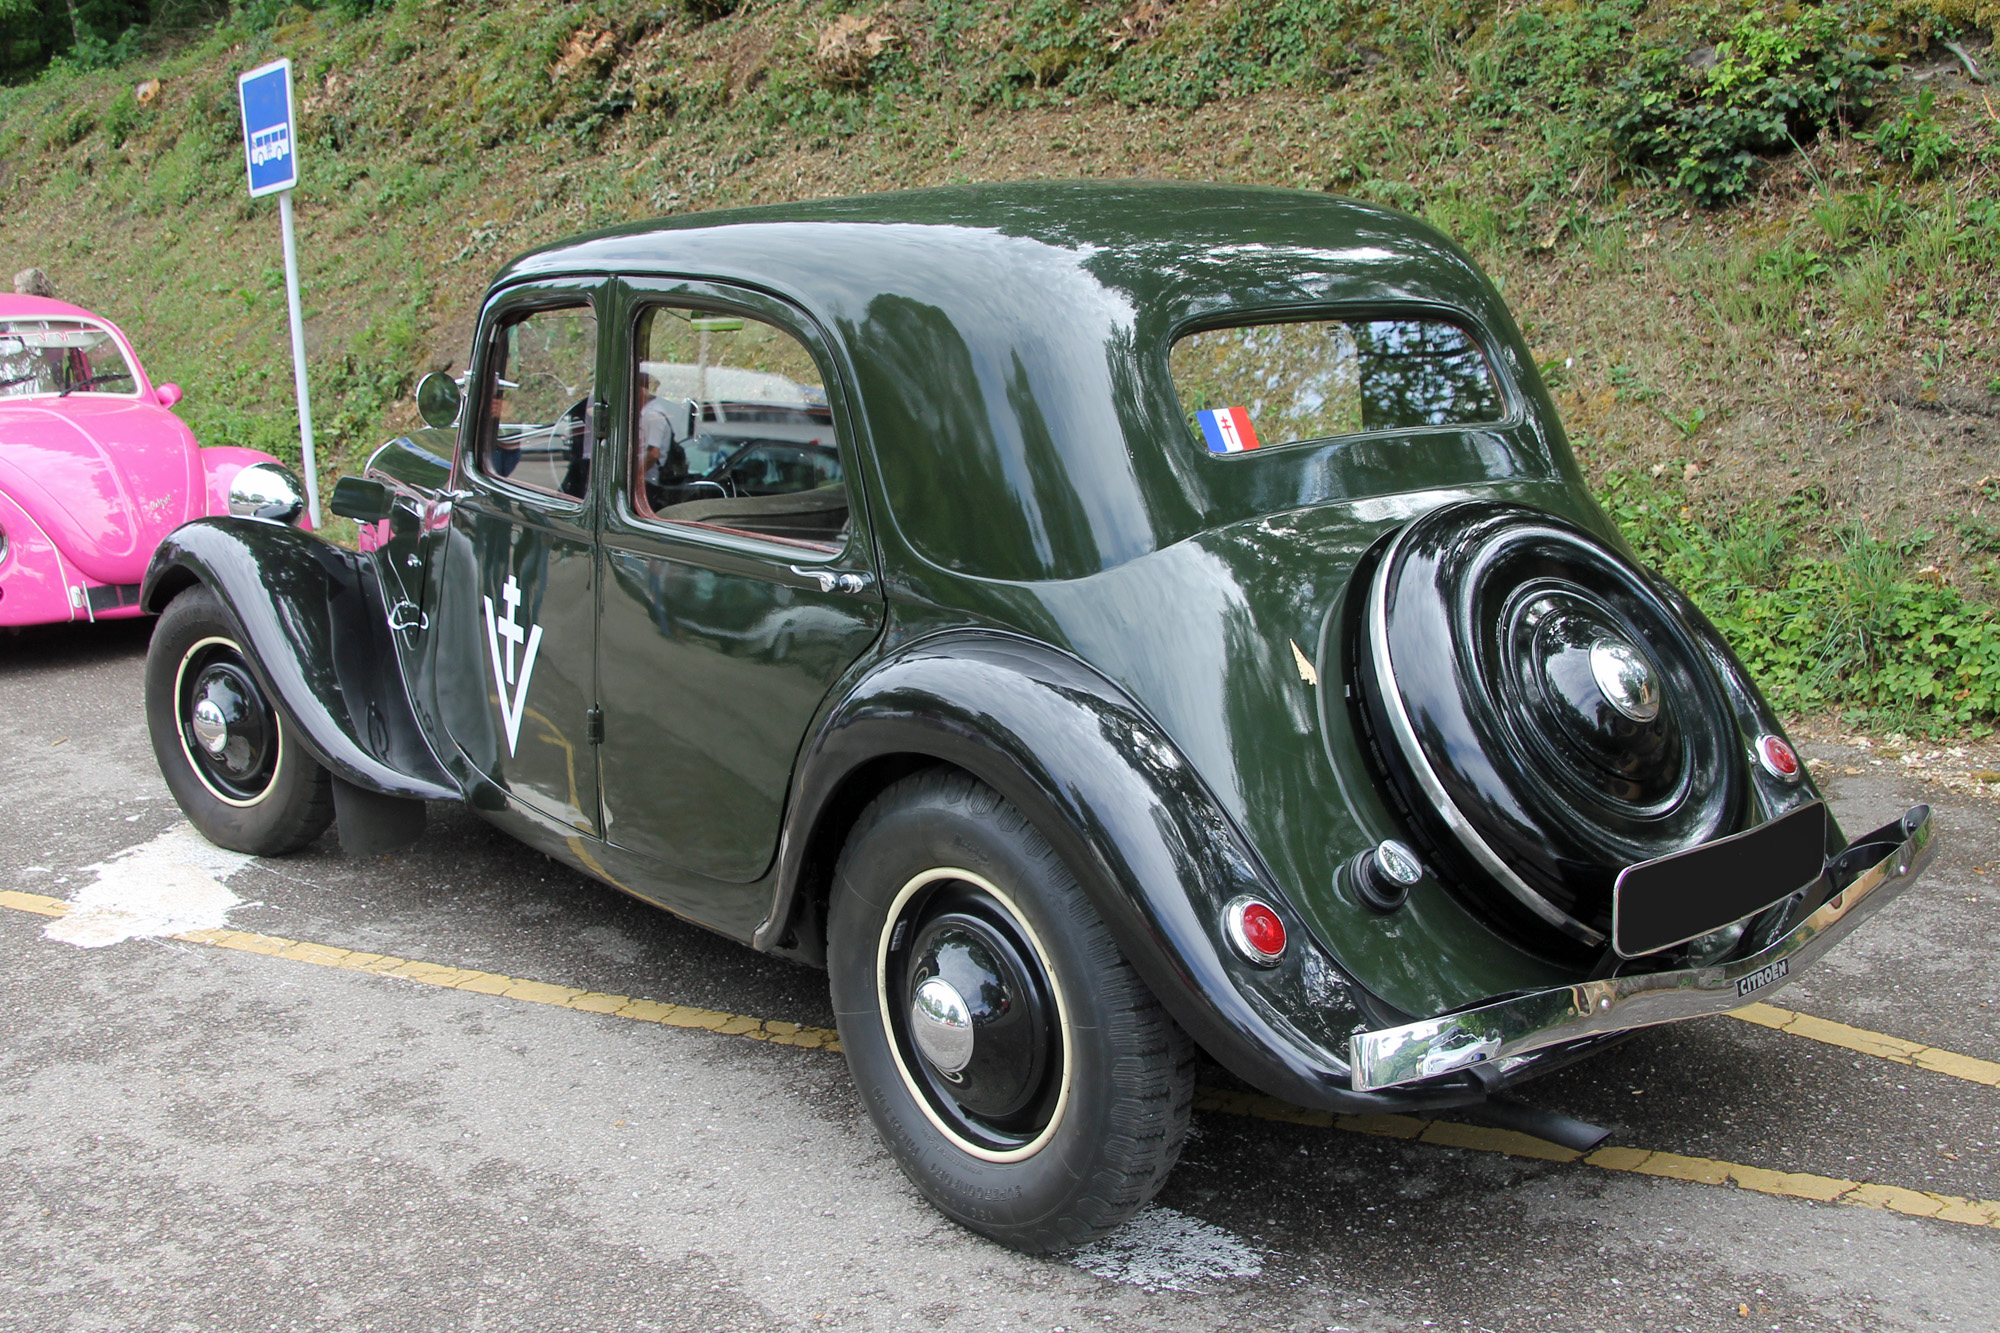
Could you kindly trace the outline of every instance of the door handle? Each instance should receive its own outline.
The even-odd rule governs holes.
[[[839,592],[850,595],[857,595],[866,591],[872,582],[872,575],[862,571],[837,571],[819,567],[792,565],[789,570],[799,577],[815,581],[823,593]]]

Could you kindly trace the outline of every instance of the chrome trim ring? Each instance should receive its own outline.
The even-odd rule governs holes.
[[[1352,1042],[1351,1086],[1359,1092],[1395,1087],[1583,1039],[1733,1010],[1777,989],[1913,883],[1934,857],[1938,846],[1929,807],[1915,806],[1888,832],[1901,832],[1902,842],[1891,846],[1870,835],[1854,846],[1886,846],[1884,854],[1787,934],[1751,956],[1721,964],[1589,981],[1520,996],[1465,1011],[1356,1035]]]
[[[247,660],[239,644],[225,637],[211,636],[197,641],[187,649],[176,669],[172,699],[175,729],[189,768],[209,793],[219,801],[234,808],[250,808],[261,804],[268,796],[285,764],[285,730],[273,708],[271,721],[276,740],[276,754],[272,767],[272,780],[255,796],[247,799],[229,796],[208,779],[203,762],[198,761],[188,743],[189,726],[184,724],[181,714],[184,681],[189,665],[204,648],[218,646],[228,649],[240,660]],[[225,746],[228,738],[225,731],[222,740]]]
[[[1008,1163],[1028,1159],[1046,1147],[1063,1121],[1070,1096],[1075,1062],[1070,1042],[1071,1025],[1064,994],[1047,949],[1012,899],[988,878],[963,868],[939,867],[919,873],[901,888],[887,910],[878,942],[876,961],[878,1013],[892,1058],[910,1096],[936,1130],[962,1152],[990,1163]],[[938,1114],[921,1082],[906,1063],[892,1023],[887,980],[888,955],[904,908],[914,896],[929,885],[946,880],[958,880],[979,888],[1004,908],[1035,954],[1056,1006],[1062,1065],[1057,1099],[1047,1125],[1029,1142],[1015,1149],[995,1150],[969,1141]]]
[[[1608,937],[1564,913],[1535,891],[1498,855],[1450,797],[1419,744],[1396,680],[1388,643],[1386,616],[1386,580],[1401,547],[1413,529],[1405,527],[1382,557],[1373,576],[1366,613],[1370,649],[1382,703],[1397,744],[1432,807],[1462,845],[1498,883],[1540,919],[1573,937],[1593,946],[1603,945]]]

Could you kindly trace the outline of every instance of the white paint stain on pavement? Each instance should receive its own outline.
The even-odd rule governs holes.
[[[221,882],[254,858],[213,846],[189,825],[175,826],[149,842],[116,854],[103,863],[84,868],[98,877],[74,895],[72,912],[49,923],[43,931],[46,938],[88,948],[102,947],[136,937],[162,936],[226,926],[229,911],[243,902]]]
[[[1136,1215],[1124,1228],[1070,1256],[1073,1264],[1103,1278],[1144,1288],[1189,1292],[1205,1291],[1226,1280],[1256,1277],[1263,1271],[1259,1253],[1224,1229],[1165,1207],[1153,1206]]]

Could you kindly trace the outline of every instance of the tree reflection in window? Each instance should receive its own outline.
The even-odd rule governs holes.
[[[1462,426],[1497,421],[1505,412],[1490,366],[1469,333],[1455,324],[1435,319],[1349,319],[1269,323],[1203,331],[1179,339],[1170,355],[1171,373],[1196,439],[1203,438],[1196,415],[1211,408],[1244,407],[1265,447],[1371,431]]]

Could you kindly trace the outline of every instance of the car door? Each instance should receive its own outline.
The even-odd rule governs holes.
[[[723,286],[634,279],[622,285],[618,471],[605,476],[598,690],[605,721],[600,760],[605,839],[687,875],[745,884],[763,876],[775,852],[794,761],[826,693],[880,632],[884,617],[842,394],[813,325],[782,302]]]
[[[511,290],[496,298],[482,318],[465,406],[448,549],[438,606],[436,688],[441,722],[467,763],[524,807],[565,827],[595,834],[600,828],[592,734],[595,724],[596,507],[591,498],[590,473],[605,411],[601,394],[599,308],[606,288],[600,278],[580,278]]]

